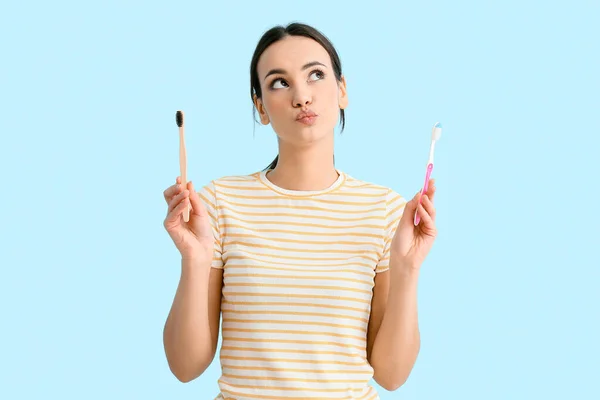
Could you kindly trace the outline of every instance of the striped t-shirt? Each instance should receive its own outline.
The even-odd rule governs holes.
[[[223,373],[218,381],[220,392],[216,399],[254,400],[259,399],[350,399],[377,400],[379,395],[369,383],[374,374],[366,355],[367,333],[375,275],[389,268],[389,245],[406,202],[404,198],[389,188],[355,179],[341,171],[335,183],[323,191],[294,191],[277,187],[266,178],[266,170],[249,175],[224,177],[213,181],[199,192],[210,216],[216,240],[212,267],[223,269],[222,314],[220,361]]]

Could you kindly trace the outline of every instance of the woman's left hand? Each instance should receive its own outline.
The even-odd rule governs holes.
[[[406,205],[391,244],[391,260],[400,267],[412,270],[418,270],[431,249],[437,233],[435,222],[436,211],[434,206],[435,184],[435,179],[430,179],[427,192],[422,194],[421,204],[419,204],[420,190]],[[414,225],[414,215],[416,210],[418,212],[421,220],[417,226]]]

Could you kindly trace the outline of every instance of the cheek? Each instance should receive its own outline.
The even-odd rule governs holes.
[[[266,110],[271,119],[277,119],[280,114],[282,109],[285,108],[285,103],[286,101],[284,93],[271,93],[264,98]]]
[[[338,89],[336,84],[334,87],[328,87],[326,92],[323,93],[323,99],[327,107],[327,113],[332,119],[336,119],[339,112],[339,108]]]
[[[336,107],[338,104],[338,97],[339,89],[336,81],[332,79],[332,80],[328,81],[325,89],[323,93],[329,103],[335,103]]]

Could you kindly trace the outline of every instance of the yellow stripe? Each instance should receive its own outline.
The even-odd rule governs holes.
[[[248,247],[266,249],[270,249],[278,251],[282,251],[304,253],[322,253],[326,254],[331,253],[337,254],[339,253],[362,254],[370,254],[377,255],[378,251],[361,249],[352,250],[345,248],[324,249],[304,248],[294,248],[284,247],[269,245],[262,243],[253,243],[241,241],[226,240],[223,247],[239,245],[237,246],[244,246]],[[302,242],[298,242],[299,245]]]
[[[352,185],[350,188],[359,190],[353,191],[335,191],[327,193],[327,196],[354,197],[383,198],[386,194],[386,191],[371,184],[366,184],[364,185]],[[268,192],[273,192],[269,187],[263,186],[251,186],[255,182],[251,180],[231,180],[231,182],[241,182],[248,183],[248,185],[238,185],[236,186],[225,184],[221,182],[215,182],[215,187],[218,188],[230,189],[232,191],[245,191]],[[359,189],[370,188],[378,191],[371,193],[361,193]],[[232,193],[228,192],[223,192],[223,196],[231,196]],[[289,196],[285,199],[294,198],[293,196]],[[306,197],[297,197],[301,199],[306,199]],[[280,200],[281,196],[278,197]]]
[[[304,294],[282,293],[281,294],[273,293],[258,293],[232,292],[228,290],[226,285],[224,285],[223,294],[230,296],[255,297],[275,297],[298,298],[303,298],[329,300],[336,300],[357,302],[366,304],[370,304],[370,301],[364,299],[347,297],[339,296],[328,296],[324,295]],[[319,306],[317,303],[315,306]]]
[[[267,339],[250,338],[246,338],[234,337],[224,333],[223,336],[223,342],[225,343],[229,341],[236,342],[245,342],[271,344],[276,343],[283,344],[281,343],[290,344],[304,344],[317,346],[326,346],[328,345],[337,347],[348,348],[348,347],[356,349],[360,351],[366,351],[366,344],[357,345],[345,343],[341,343],[328,341],[318,341],[312,340],[308,341],[292,339],[275,339],[271,338]]]
[[[398,218],[400,215],[400,210],[405,208],[407,203],[405,202],[403,202],[403,203],[399,205],[394,209],[390,212],[387,218],[391,218],[396,216],[398,213]],[[397,222],[397,219],[395,218],[391,221],[394,222],[395,219]]]
[[[336,314],[317,313],[286,311],[278,311],[270,310],[266,311],[262,310],[248,311],[250,310],[244,310],[222,309],[222,311],[226,311],[228,314],[239,315],[287,315],[285,316],[294,315],[298,315],[314,317],[321,317],[335,319],[349,319],[362,322],[368,325],[368,319],[359,317]],[[297,319],[296,321],[292,321],[292,323],[298,323]]]
[[[252,352],[267,353],[284,353],[303,354],[326,355],[330,355],[346,357],[355,357],[358,355],[346,352],[316,350],[296,349],[270,348],[258,348],[244,347],[228,346],[222,345],[220,350],[235,351],[237,352],[242,351]],[[367,361],[365,358],[363,361]]]
[[[297,321],[273,320],[252,320],[235,318],[225,317],[223,319],[223,323],[229,323],[252,324],[274,324],[272,325],[281,324],[297,324]],[[303,321],[301,326],[320,326],[318,327],[326,326],[336,328],[344,328],[357,330],[362,332],[367,333],[366,327],[347,325],[349,324],[336,324],[327,322]]]
[[[216,187],[234,190],[243,191],[254,191],[271,192],[270,188],[264,187],[259,187],[247,185],[243,185],[237,186],[227,185],[220,182],[217,184],[215,184]],[[249,181],[245,181],[243,182],[254,183],[250,181]],[[224,194],[228,196],[231,194],[229,193]]]
[[[250,306],[267,306],[274,305],[272,306],[284,305],[289,306],[289,302],[257,302],[231,301],[223,298],[221,305],[226,305],[243,306],[241,305]],[[366,309],[344,306],[328,304],[325,305],[321,304],[307,303],[303,303],[295,302],[293,306],[302,306],[324,308],[340,309],[341,310],[354,311],[362,314],[366,312]],[[339,316],[348,317],[343,315]]]
[[[244,385],[238,384],[233,385],[237,388],[253,389],[260,388],[266,390],[272,390],[293,391],[321,392],[333,393],[340,392],[342,393],[350,390],[355,392],[364,390],[364,388],[325,388],[321,389],[308,387],[287,387],[269,386]],[[227,382],[223,382],[221,378],[218,382],[228,384]]]
[[[342,237],[349,236],[375,239],[380,240],[384,239],[384,236],[380,234],[374,234],[363,232],[317,232],[313,230],[309,231],[274,229],[258,229],[254,226],[251,226],[255,223],[245,222],[247,226],[236,224],[220,224],[221,229],[227,230],[234,228],[249,230],[258,233],[270,233],[296,235],[316,236],[335,237]],[[319,225],[313,224],[295,223],[293,225],[309,227],[315,228],[314,227],[331,229],[332,225]],[[363,225],[362,228],[375,229],[381,229],[381,226],[369,225]],[[266,221],[261,221],[257,224],[270,224],[275,225],[278,223]],[[349,230],[357,227],[336,227]],[[236,235],[236,233],[227,232],[229,237]],[[285,225],[292,225],[287,221]],[[314,242],[318,244],[322,242]],[[357,242],[350,242],[354,244]],[[372,242],[367,243],[372,244]]]
[[[330,225],[290,221],[286,221],[284,225],[291,226],[295,226],[311,228],[330,229],[344,229],[350,231],[354,229],[374,229],[383,231],[383,227],[381,225],[365,224],[353,224],[335,226],[337,225]],[[220,216],[221,219],[233,220],[250,226],[259,225],[281,225],[281,221],[257,220],[253,221],[242,219],[232,215]],[[230,224],[223,224],[222,227],[233,226]],[[346,222],[346,219],[342,220]],[[379,235],[380,238],[383,235]]]
[[[372,295],[372,290],[363,290],[354,288],[346,287],[329,286],[311,285],[302,285],[280,284],[273,284],[261,283],[260,286],[262,288],[273,288],[290,289],[294,288],[301,289],[328,290],[342,290],[348,292],[353,292],[368,295]],[[238,282],[229,282],[225,284],[228,287],[256,287],[256,283]]]
[[[368,393],[364,394],[366,395],[361,398],[357,400],[375,400],[376,400],[378,396],[377,392],[375,392],[373,388],[368,388],[370,389]],[[367,398],[368,396],[368,399]]]
[[[309,275],[305,276],[293,275],[288,275],[280,274],[282,275],[272,274],[263,274],[253,273],[237,274],[227,271],[223,274],[225,278],[259,278],[282,279],[305,280],[310,280],[329,281],[338,282],[343,281],[361,284],[370,286],[372,284],[372,280],[364,280],[333,276],[321,276]],[[350,270],[346,271],[350,273],[355,273],[355,271]],[[279,270],[285,270],[284,268]],[[342,272],[338,270],[337,272]]]
[[[280,237],[277,237],[266,239],[270,241],[289,243],[293,243],[303,245],[314,244],[318,245],[339,246],[343,245],[352,246],[377,246],[378,248],[382,247],[381,244],[370,242],[348,241],[341,241],[337,240],[333,241],[313,241],[307,240],[291,239]],[[227,232],[227,239],[232,238],[248,238],[260,240],[265,240],[264,235],[262,238],[260,235],[252,234],[237,233]]]
[[[281,374],[287,372],[305,373],[326,374],[361,374],[359,375],[369,374],[369,370],[345,370],[335,369],[331,370],[315,369],[314,368],[310,369],[285,368],[277,367],[268,367],[260,366],[262,367],[252,366],[242,366],[230,365],[226,363],[222,364],[223,369],[228,368],[234,370],[251,370],[256,371],[256,370],[277,372]]]
[[[338,200],[333,200],[321,198],[312,200],[312,202],[319,203],[338,205],[359,206],[370,207],[382,205],[381,196],[378,195],[368,196],[377,200],[370,201],[357,202]],[[244,206],[253,202],[270,201],[276,201],[281,199],[281,196],[266,196],[244,195],[232,192],[225,195],[229,198],[244,199],[251,201],[244,203]],[[301,197],[289,197],[289,201],[306,201],[306,199]],[[237,204],[229,201],[223,200],[231,204]],[[348,193],[343,193],[344,197],[348,196]],[[355,196],[359,198],[363,196]]]
[[[281,358],[258,357],[236,356],[232,356],[220,354],[220,358],[224,360],[251,361],[267,362],[271,363],[312,364],[319,364],[324,362],[320,360],[293,359]],[[362,362],[349,362],[334,360],[326,361],[323,363],[330,364],[349,366],[355,366],[357,367],[365,364]],[[255,367],[255,369],[260,369],[260,367]]]
[[[254,256],[276,258],[293,260],[302,261],[339,261],[346,260],[346,264],[348,266],[347,257],[325,258],[300,257],[279,255],[265,254],[255,253],[248,251],[244,251],[244,253],[254,255]],[[359,254],[354,257],[368,259],[372,261],[376,262],[379,260],[375,257],[368,257],[363,254]],[[231,256],[226,256],[227,260],[231,258]],[[248,257],[242,257],[243,259]],[[264,260],[260,262],[265,262]]]
[[[360,271],[349,269],[341,269],[335,267],[344,267],[348,266],[348,263],[340,264],[333,264],[325,266],[323,265],[310,265],[313,267],[323,268],[323,270],[318,270],[302,268],[282,267],[274,267],[262,265],[256,265],[250,264],[246,265],[242,264],[231,264],[227,263],[227,269],[242,269],[246,270],[250,268],[255,269],[260,269],[291,272],[308,272],[318,274],[332,273],[336,274],[349,273],[370,277],[369,284],[371,284],[373,275],[371,272]],[[372,271],[374,266],[367,264],[354,262],[351,264],[361,267],[365,267]],[[241,259],[245,259],[245,257],[237,256],[230,256],[229,260]],[[272,262],[270,263],[281,265],[292,265],[294,264],[278,263]],[[281,277],[285,277],[287,275],[280,275]],[[324,269],[330,267],[333,269]],[[255,259],[251,260],[260,261]],[[323,279],[321,276],[319,279]]]
[[[357,380],[349,379],[330,379],[326,378],[322,379],[315,379],[299,377],[295,378],[289,377],[284,377],[276,376],[278,377],[264,376],[255,376],[241,375],[229,374],[225,373],[221,376],[228,378],[235,379],[241,379],[254,381],[254,380],[258,381],[269,380],[277,381],[294,382],[300,382],[323,383],[340,383],[355,384]]]
[[[228,327],[223,327],[221,331],[226,332],[249,333],[285,334],[290,334],[326,336],[348,339],[358,340],[362,342],[367,340],[364,336],[359,336],[346,334],[342,334],[333,332],[317,332],[301,330],[296,330],[292,331],[288,330],[257,329],[248,328],[248,329]]]
[[[226,206],[220,204],[216,207],[222,217],[224,215],[223,211],[228,211],[233,212],[235,216],[236,214],[250,216],[259,217],[288,218],[293,217],[306,219],[306,214],[300,213],[296,214],[284,213],[270,213],[248,212],[232,209]],[[385,216],[381,215],[367,216],[350,218],[344,217],[332,217],[327,215],[324,215],[313,218],[318,219],[334,221],[352,222],[372,220],[381,221],[385,221]],[[229,214],[227,218],[232,218]]]
[[[274,400],[282,400],[281,396],[271,396],[262,394],[260,395],[256,395],[244,393],[228,390],[223,390],[223,392],[237,397],[243,397],[255,399]],[[331,397],[311,397],[310,400],[331,400]],[[303,397],[289,397],[289,396],[285,398],[296,400],[307,400]],[[234,400],[237,398],[231,397],[224,397],[224,400]],[[222,384],[224,382],[218,381]]]
[[[327,261],[343,261],[342,263],[318,264],[311,263],[309,267],[316,268],[323,268],[323,272],[332,272],[329,268],[354,266],[361,267],[369,271],[374,269],[375,264],[371,264],[354,260],[350,263],[346,258],[345,260],[337,259],[324,259]],[[262,264],[260,265],[255,265],[251,263],[242,266],[241,264],[231,265],[231,268],[246,268],[250,267],[255,268],[262,268],[269,269],[269,267],[263,265],[267,260],[262,260],[255,257],[250,257],[250,255],[264,256],[260,254],[246,252],[246,256],[232,255],[226,255],[227,261],[232,260],[251,260]],[[287,262],[269,261],[268,262],[272,264],[294,267],[305,267],[304,270],[306,270],[306,264],[303,263],[299,264],[295,264]],[[294,270],[298,271],[298,269],[289,268],[288,270],[292,271]],[[317,270],[311,269],[310,272],[320,272]],[[228,268],[230,265],[228,262]]]
[[[360,191],[335,191],[337,192],[332,192],[327,195],[330,196],[349,197],[376,198],[381,199],[385,194],[385,192],[383,192],[361,193]]]
[[[228,201],[223,199],[219,205],[219,207],[226,208],[230,208],[230,206],[249,208],[259,208],[264,209],[281,208],[294,210],[313,211],[317,211],[331,213],[331,209],[324,207],[307,206],[301,205],[289,204],[289,203],[284,206],[277,203],[272,204],[264,203],[255,204],[251,203],[245,203],[245,204]],[[346,209],[336,208],[334,213],[345,214],[363,214],[367,212],[378,211],[385,212],[385,208],[379,208],[365,207],[367,210],[359,209]],[[292,213],[288,213],[287,216],[292,216]],[[226,206],[222,203],[225,203],[229,206]]]

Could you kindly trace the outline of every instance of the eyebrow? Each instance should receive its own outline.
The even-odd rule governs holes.
[[[314,66],[319,65],[325,67],[327,66],[325,65],[320,62],[316,61],[313,61],[306,64],[302,67],[302,70],[305,70]],[[264,79],[265,79],[271,75],[276,74],[286,74],[286,71],[283,69],[278,69],[273,69],[268,72],[265,76]]]

